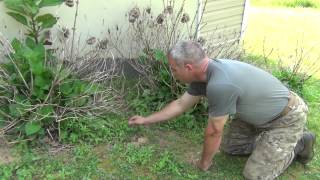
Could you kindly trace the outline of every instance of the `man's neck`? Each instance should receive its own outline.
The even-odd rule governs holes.
[[[198,78],[200,82],[207,82],[207,71],[210,59],[207,57],[205,57],[199,67],[199,74]]]

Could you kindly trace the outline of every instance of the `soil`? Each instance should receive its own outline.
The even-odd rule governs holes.
[[[11,154],[9,148],[9,147],[3,137],[0,137],[0,165],[5,164],[7,164],[13,161],[14,161],[14,159]]]

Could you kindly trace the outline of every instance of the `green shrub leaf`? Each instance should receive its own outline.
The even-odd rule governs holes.
[[[39,114],[43,116],[43,117],[40,118],[48,118],[48,117],[53,115],[54,110],[52,106],[48,105],[50,106],[44,106],[38,109],[37,112]]]
[[[52,6],[54,6],[62,4],[64,1],[65,0],[42,0],[39,5],[39,7]]]
[[[26,50],[23,55],[28,61],[31,69],[34,74],[41,74],[44,70],[43,63],[45,56],[45,47],[44,49],[43,45],[38,45],[33,49],[26,49]]]
[[[73,87],[75,95],[78,95],[84,92],[86,87],[86,85],[80,80],[74,80],[73,85]]]
[[[12,115],[14,117],[19,117],[21,114],[18,109],[19,105],[17,104],[10,104],[9,107],[10,115]]]
[[[44,90],[49,90],[51,83],[50,79],[45,79],[44,76],[40,75],[35,75],[35,77],[34,84],[38,87]]]
[[[9,105],[9,109],[10,115],[12,115],[14,117],[20,117],[24,115],[27,111],[27,110],[31,104],[30,103],[29,101],[25,100],[26,101],[21,101],[17,100],[18,104],[11,104]]]
[[[18,13],[11,12],[7,12],[8,15],[12,17],[17,21],[23,24],[24,25],[28,26],[28,23],[27,18],[22,15]]]
[[[23,1],[21,0],[5,0],[4,2],[6,7],[11,10],[18,12],[22,14],[26,14],[25,13],[23,6]]]
[[[37,22],[41,24],[42,29],[49,28],[53,27],[56,23],[57,22],[57,18],[55,17],[51,14],[43,14],[45,15],[38,16],[36,19]]]
[[[34,134],[40,131],[41,130],[41,126],[39,122],[28,122],[25,126],[25,132],[27,136],[29,136]]]
[[[14,38],[11,43],[12,46],[15,51],[17,52],[21,50],[23,46],[22,44],[18,39]]]
[[[74,88],[71,88],[69,83],[67,82],[63,83],[61,86],[60,84],[60,89],[61,93],[62,93],[66,96],[70,95],[72,93],[73,89]]]
[[[163,51],[159,49],[155,49],[154,52],[154,54],[155,60],[160,61],[166,63],[167,61],[166,55]]]
[[[43,100],[47,97],[46,96],[43,89],[36,87],[35,87],[32,92],[32,95],[38,98],[39,99]]]
[[[26,44],[29,48],[34,49],[37,45],[35,41],[29,37],[27,37],[26,40]]]

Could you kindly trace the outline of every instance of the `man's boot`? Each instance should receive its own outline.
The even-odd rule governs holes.
[[[316,141],[316,135],[308,131],[306,132],[304,132],[302,137],[299,141],[295,149],[296,157],[297,160],[301,163],[305,165],[305,164],[309,163],[312,159],[314,155],[314,145]]]

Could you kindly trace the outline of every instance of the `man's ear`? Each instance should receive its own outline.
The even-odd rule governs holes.
[[[193,66],[190,64],[185,64],[184,67],[189,71],[193,70]]]

